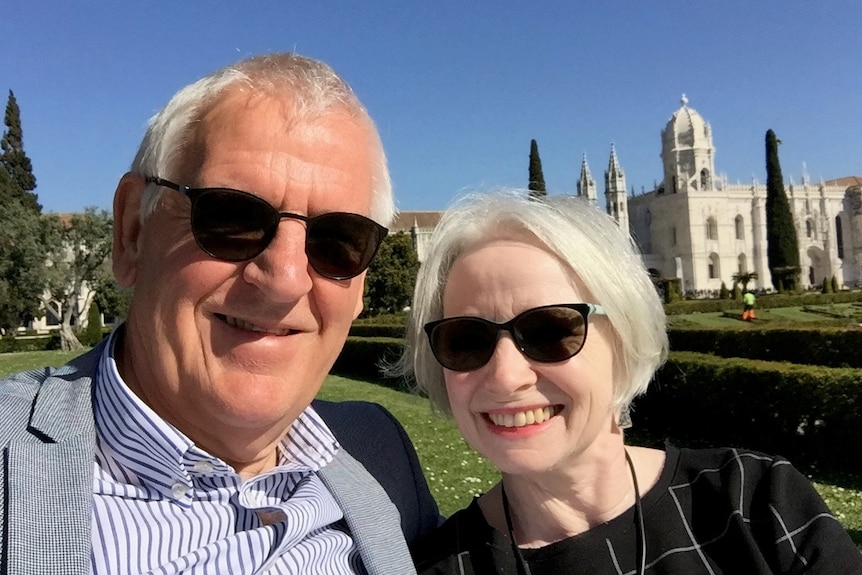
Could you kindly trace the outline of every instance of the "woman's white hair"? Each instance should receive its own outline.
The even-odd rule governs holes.
[[[645,392],[655,372],[666,358],[668,346],[665,315],[661,301],[630,235],[611,217],[586,200],[571,196],[547,196],[537,199],[529,197],[527,190],[498,190],[490,193],[467,195],[448,209],[435,229],[418,275],[403,354],[389,373],[410,379],[442,413],[451,414],[442,368],[433,356],[422,326],[443,317],[443,294],[452,266],[459,256],[472,245],[492,239],[523,238],[525,233],[534,237],[565,264],[592,294],[593,302],[603,305],[617,341],[616,359],[621,370],[613,384],[613,410],[625,410],[636,395]]]
[[[376,158],[373,170],[373,184],[371,208],[371,218],[387,227],[394,218],[395,210],[391,183],[386,160],[379,134],[367,111],[348,85],[326,63],[291,53],[278,53],[252,57],[221,69],[178,91],[164,108],[151,119],[131,168],[132,172],[145,176],[171,177],[177,170],[185,176],[190,170],[195,173],[196,166],[183,166],[184,161],[193,156],[192,151],[200,119],[229,91],[244,91],[283,100],[290,108],[292,120],[304,120],[330,112],[345,113],[366,123],[370,132]],[[161,188],[152,183],[142,198],[141,219],[146,219],[156,208]]]

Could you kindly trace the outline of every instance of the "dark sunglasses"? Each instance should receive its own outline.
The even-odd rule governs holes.
[[[580,352],[586,340],[589,314],[604,315],[604,309],[598,304],[576,303],[541,306],[524,311],[507,322],[499,323],[475,316],[464,316],[445,318],[425,324],[424,329],[428,336],[432,352],[442,366],[450,370],[462,372],[479,369],[490,361],[502,332],[509,332],[520,351],[529,358],[539,362],[549,363],[567,360]]]
[[[275,237],[281,218],[299,219],[307,224],[305,252],[312,268],[323,277],[336,280],[345,280],[359,275],[369,266],[388,230],[374,221],[359,214],[343,212],[331,212],[312,217],[288,212],[280,212],[265,200],[248,192],[226,188],[190,188],[156,177],[147,177],[146,182],[177,190],[191,199],[191,229],[197,244],[205,252],[214,258],[234,262],[250,260],[262,253]]]

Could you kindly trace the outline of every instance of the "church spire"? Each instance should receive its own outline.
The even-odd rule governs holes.
[[[605,186],[606,206],[607,212],[615,218],[623,229],[628,231],[629,227],[627,203],[627,194],[625,176],[619,162],[614,145],[612,142],[608,168],[605,174]]]
[[[586,157],[586,153],[583,154],[579,180],[577,183],[577,194],[579,197],[583,197],[594,203],[597,202],[597,194],[595,180],[592,178]]]

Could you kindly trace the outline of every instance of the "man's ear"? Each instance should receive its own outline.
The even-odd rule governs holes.
[[[114,196],[113,207],[114,222],[112,255],[114,276],[121,287],[131,287],[136,283],[140,243],[140,237],[142,228],[140,216],[141,202],[146,185],[144,178],[138,174],[129,172],[124,175],[119,182]]]

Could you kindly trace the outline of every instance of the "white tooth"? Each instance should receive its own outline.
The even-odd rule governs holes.
[[[286,335],[291,331],[286,329],[282,330],[269,330],[241,319],[229,316],[225,316],[225,322],[229,325],[243,329],[260,333],[271,333],[277,335]]]
[[[540,408],[533,411],[534,415],[535,423],[541,423],[546,419],[544,409]]]
[[[539,408],[514,413],[500,414],[488,414],[489,418],[495,425],[507,427],[521,427],[534,424],[539,424],[551,418],[556,412],[555,408],[548,406],[549,407]]]

